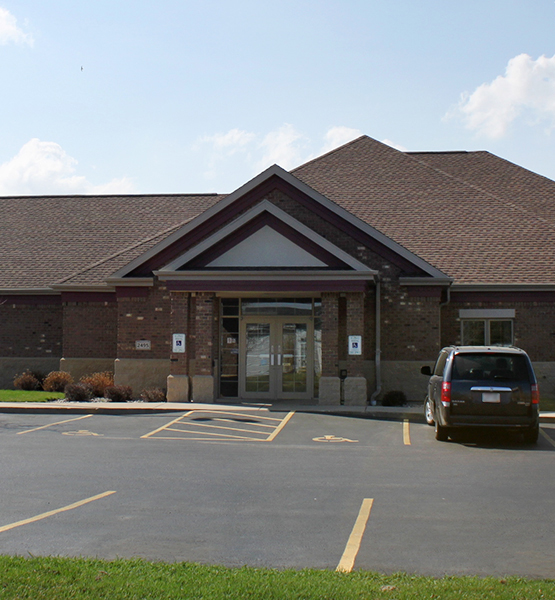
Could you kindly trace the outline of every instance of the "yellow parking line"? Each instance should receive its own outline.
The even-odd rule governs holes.
[[[66,423],[83,419],[93,416],[94,415],[89,414],[75,418],[66,420],[59,422],[53,423],[28,430],[20,432],[17,433],[17,435],[25,434],[27,433],[36,431],[47,428],[57,425]]]
[[[185,414],[178,417],[169,423],[162,426],[153,431],[142,436],[141,437],[140,439],[147,438],[169,427],[173,424],[179,421],[183,418],[189,415],[195,411],[190,411]]]
[[[355,560],[360,548],[362,540],[370,514],[373,503],[373,498],[365,498],[362,503],[359,513],[343,554],[335,571],[351,572],[354,566]]]
[[[411,445],[410,434],[410,424],[408,419],[405,419],[403,425],[403,437],[404,445]]]
[[[549,436],[540,428],[539,432],[551,445],[555,447],[555,441]]]
[[[77,502],[58,509],[53,510],[19,521],[0,527],[0,533],[13,529],[17,527],[35,522],[57,514],[77,508],[86,504],[113,494],[117,492],[114,491],[108,491],[103,493]]]
[[[197,412],[206,414],[229,415],[243,417],[248,417],[252,416],[253,419],[259,420],[263,420],[280,421],[280,418],[272,417],[265,417],[261,416],[257,413],[252,415],[239,412],[228,411],[218,410],[201,410],[197,411],[190,411],[190,413]]]
[[[292,411],[288,413],[288,414],[281,422],[271,435],[265,441],[269,442],[273,441],[282,430],[295,413],[295,411]]]
[[[205,436],[215,436],[219,438],[227,438],[239,440],[260,441],[266,441],[266,440],[255,438],[251,438],[247,436],[243,436],[227,434],[219,433],[204,432],[196,430],[187,430],[169,429],[169,431],[173,431],[183,433],[187,433]],[[159,437],[158,439],[172,439],[189,440],[192,438],[178,437]]]
[[[189,426],[209,428],[221,429],[229,431],[233,431],[244,432],[253,434],[257,434],[264,435],[268,432],[258,432],[260,431],[232,427],[215,425],[211,424],[201,423],[189,423]],[[179,429],[175,428],[174,431],[180,431]],[[169,427],[166,428],[169,429]]]

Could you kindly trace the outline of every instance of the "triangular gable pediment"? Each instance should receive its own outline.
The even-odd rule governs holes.
[[[316,191],[279,166],[274,165],[180,228],[154,247],[134,260],[106,280],[110,283],[122,282],[126,278],[144,277],[157,272],[166,273],[184,268],[184,257],[191,261],[191,253],[198,255],[198,249],[203,247],[203,251],[208,249],[206,242],[209,238],[214,246],[217,240],[210,234],[210,229],[217,230],[216,237],[231,224],[218,229],[225,220],[238,212],[239,207],[247,208],[246,214],[263,203],[269,204],[278,210],[276,206],[265,200],[266,194],[274,185],[284,185],[302,198],[306,198],[312,209],[331,218],[333,223],[342,223],[348,234],[375,242],[378,248],[383,248],[388,257],[397,257],[404,265],[413,265],[408,271],[418,272],[437,281],[448,280],[446,275],[422,259]],[[331,253],[337,251],[346,260],[347,268],[369,272],[374,272],[321,237],[318,243],[324,249],[328,248]],[[304,237],[313,241],[319,237],[311,230]],[[296,221],[292,228],[299,226],[301,230],[304,226]],[[327,264],[321,257],[317,255],[318,259]],[[203,239],[199,244],[194,239]],[[311,254],[316,254],[304,248]],[[260,194],[257,201],[256,194]],[[284,223],[288,219],[281,219]]]
[[[158,271],[161,274],[180,271],[191,271],[205,269],[247,269],[251,268],[278,269],[326,269],[363,271],[369,273],[375,273],[371,269],[336,246],[267,200],[263,200],[249,210]]]
[[[318,268],[327,267],[327,264],[268,225],[266,225],[242,241],[207,264],[207,268]]]

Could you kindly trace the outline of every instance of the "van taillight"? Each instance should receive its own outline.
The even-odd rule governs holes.
[[[539,404],[540,398],[539,392],[539,388],[538,384],[532,384],[531,387],[531,396],[532,404]]]
[[[451,399],[451,384],[448,382],[444,382],[442,383],[441,392],[441,402],[444,407],[449,407]]]

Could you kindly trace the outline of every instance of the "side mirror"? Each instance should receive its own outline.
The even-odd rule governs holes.
[[[422,366],[421,369],[421,374],[428,376],[431,376],[432,374],[431,367],[429,366]]]

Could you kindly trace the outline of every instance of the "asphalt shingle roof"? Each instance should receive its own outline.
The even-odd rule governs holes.
[[[185,222],[196,216],[221,199],[218,195],[136,195],[130,196],[98,196],[0,197],[0,229],[1,251],[0,288],[41,288],[66,281],[86,285],[101,283],[103,275],[110,274],[152,246]],[[73,281],[67,278],[73,275],[77,278]],[[96,270],[90,267],[97,264]]]
[[[365,136],[291,171],[294,175],[358,217],[453,278],[458,284],[534,284],[555,283],[553,252],[555,248],[555,183],[488,153],[403,153]]]
[[[554,253],[555,247],[555,183],[487,152],[404,153],[364,136],[293,170],[292,174],[359,218],[453,278],[458,284],[555,284]],[[174,195],[0,197],[0,225],[2,268],[0,272],[0,289],[41,288],[55,284],[102,285],[105,279],[224,197],[216,194],[196,195]]]

